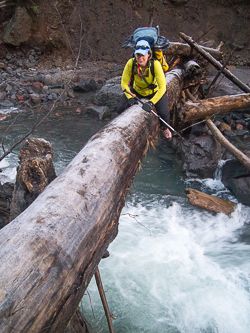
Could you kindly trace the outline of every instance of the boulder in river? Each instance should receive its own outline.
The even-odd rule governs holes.
[[[177,150],[176,159],[178,165],[180,166],[187,177],[192,177],[209,178],[213,177],[219,161],[221,154],[221,145],[210,135],[203,135],[190,140],[186,140],[178,141],[173,140],[173,146],[176,146]]]
[[[101,120],[107,118],[108,118],[112,115],[111,114],[110,110],[108,106],[101,106],[91,105],[93,106],[89,106],[86,110],[87,113],[91,115],[98,116],[99,119]]]
[[[250,171],[243,166],[238,160],[233,159],[228,161],[224,164],[224,165],[222,169],[222,181],[225,186],[230,189],[239,202],[246,205],[250,206]]]
[[[108,106],[110,108],[111,112],[115,112],[119,102],[123,94],[123,92],[121,86],[121,77],[117,77],[107,81],[105,85],[96,93],[95,98],[95,104]]]

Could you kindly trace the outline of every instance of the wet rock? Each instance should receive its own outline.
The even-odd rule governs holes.
[[[242,115],[237,113],[232,113],[231,117],[233,118],[231,119],[237,120],[241,120],[242,119]]]
[[[236,130],[233,132],[237,135],[235,136],[243,136],[250,133],[249,132],[248,130]]]
[[[188,141],[189,140],[178,142],[176,154],[176,161],[188,178],[189,177],[194,177],[209,178],[213,177],[219,161],[221,156],[221,146],[210,134],[205,136],[201,136]]]
[[[4,32],[4,41],[6,44],[10,44],[14,46],[20,46],[22,43],[27,42],[31,34],[32,20],[27,11],[24,7],[17,7],[14,15],[11,19],[9,23],[7,25]]]
[[[225,129],[223,132],[224,135],[230,137],[235,137],[236,135],[233,131]]]
[[[0,104],[2,107],[14,107],[14,103],[8,100],[3,100],[5,101],[1,101]]]
[[[97,117],[101,120],[107,118],[108,118],[112,115],[111,114],[110,110],[108,106],[101,106],[91,105],[93,106],[89,106],[86,110],[87,113],[94,116],[99,116]]]
[[[75,83],[73,90],[77,92],[86,92],[95,91],[97,90],[97,86],[95,80],[93,79],[87,79],[89,80],[82,81],[82,79],[79,83]]]
[[[246,169],[238,160],[231,160],[226,162],[224,166],[222,168],[222,181],[225,186],[232,191],[232,192],[239,202],[246,205],[250,206],[250,170]]]

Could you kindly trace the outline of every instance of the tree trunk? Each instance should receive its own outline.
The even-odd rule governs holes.
[[[172,110],[179,100],[183,86],[184,82],[183,78],[183,74],[182,70],[178,69],[175,69],[169,72],[165,75],[167,92],[166,92],[168,97],[169,105],[169,110]]]
[[[220,62],[213,58],[211,54],[210,54],[200,47],[197,43],[193,42],[192,38],[191,38],[180,32],[179,34],[193,49],[199,53],[215,67],[216,69],[220,70],[224,67],[223,66]],[[222,71],[224,75],[246,93],[250,93],[250,88],[234,76],[230,71],[225,68]]]
[[[51,144],[46,140],[38,138],[28,138],[25,142],[24,146],[21,149],[19,156],[19,164],[17,168],[17,175],[11,205],[10,216],[10,220],[12,220],[27,208],[31,204],[50,182],[56,178],[53,162],[53,149]]]
[[[171,47],[163,51],[165,55],[173,55],[187,57],[193,57],[197,52],[192,50],[192,47],[188,44],[181,43],[175,42],[171,42]],[[199,46],[201,49],[209,53],[216,59],[222,59],[222,52],[217,49],[210,48],[202,46]]]
[[[225,113],[230,112],[241,109],[248,108],[250,107],[250,94],[242,94],[238,95],[234,95],[219,97],[212,98],[204,100],[200,100],[200,101],[196,103],[188,101],[181,109],[178,114],[180,121],[185,122],[189,122],[200,119],[204,118],[209,117],[216,113]]]
[[[131,107],[91,138],[86,145],[59,176],[53,181],[46,188],[28,208],[0,231],[0,256],[1,260],[0,271],[0,333],[18,332],[22,333],[33,332],[63,332],[73,315],[104,253],[117,234],[119,216],[125,202],[125,198],[141,160],[146,153],[150,141],[156,137],[159,124],[157,117],[150,113],[144,112],[139,104]],[[182,76],[170,73],[171,81],[166,74],[167,89],[169,87],[169,102],[170,108],[177,102],[173,96],[179,99],[182,83]],[[177,92],[172,88],[172,82]]]
[[[185,190],[185,194],[186,193],[190,204],[196,207],[202,208],[211,211],[215,213],[223,213],[227,215],[230,215],[235,209],[237,205],[236,203],[229,201],[210,195],[204,193],[194,189],[188,188],[186,189]]]
[[[81,299],[94,273],[99,262],[111,241],[116,237],[118,230],[118,222],[121,210],[124,205],[127,192],[141,160],[147,149],[148,136],[155,137],[158,120],[153,115],[143,111],[140,107],[136,106],[126,111],[93,137],[89,141],[79,154],[75,157],[62,174],[46,187],[34,202],[19,216],[0,231],[0,256],[1,260],[0,273],[0,332],[10,332],[10,330],[21,332],[62,332],[71,318]]]

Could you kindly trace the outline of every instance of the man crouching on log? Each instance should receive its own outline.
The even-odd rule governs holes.
[[[152,53],[149,43],[145,40],[141,40],[137,42],[135,49],[135,58],[129,59],[125,66],[122,76],[121,83],[122,89],[134,94],[139,98],[146,98],[150,100],[142,107],[146,112],[149,106],[151,109],[155,106],[158,115],[168,124],[170,119],[170,114],[168,106],[168,98],[166,94],[166,83],[163,69],[159,61],[151,59]],[[138,104],[138,101],[128,93],[125,93],[122,97],[117,109],[118,114],[122,113],[127,108],[135,104]],[[172,134],[165,124],[162,121],[161,128],[165,137],[170,140],[172,138]]]

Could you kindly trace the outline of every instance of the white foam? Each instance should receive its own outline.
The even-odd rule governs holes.
[[[222,333],[249,332],[250,318],[249,314],[250,308],[249,288],[250,284],[249,245],[237,242],[237,230],[244,225],[244,219],[249,213],[248,209],[241,207],[230,217],[220,214],[205,213],[181,205],[175,202],[168,208],[154,201],[136,205],[129,202],[123,212],[120,221],[119,233],[116,239],[110,246],[110,258],[101,261],[100,270],[110,309],[118,318],[113,322],[115,331],[120,332],[216,332]],[[88,289],[90,293],[94,311],[100,316],[103,312],[95,284],[93,280]],[[103,313],[99,323],[94,320],[95,332],[109,332],[102,328],[107,326],[105,317]],[[91,320],[89,301],[85,297],[84,304],[84,314]],[[241,256],[241,250],[246,254]]]

